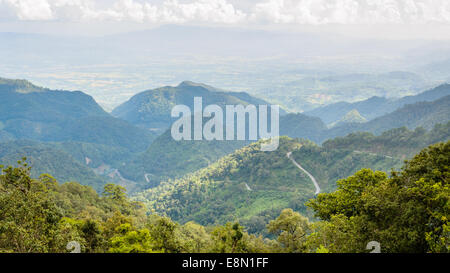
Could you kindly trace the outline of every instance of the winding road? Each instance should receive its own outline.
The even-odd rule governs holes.
[[[312,181],[316,189],[315,195],[319,194],[321,190],[320,187],[317,182],[315,178],[299,164],[292,158],[292,152],[288,152],[286,155],[293,163],[295,165],[302,171],[307,174]]]
[[[147,173],[145,175],[144,173],[145,180],[146,178],[147,183],[150,183],[150,178],[149,180],[148,176],[152,175]]]

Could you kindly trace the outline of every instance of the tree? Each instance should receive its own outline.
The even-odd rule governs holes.
[[[116,201],[121,202],[125,201],[126,197],[126,189],[123,187],[119,185],[111,184],[106,184],[104,187],[103,195],[106,196],[106,197]]]
[[[267,227],[269,232],[278,236],[277,240],[282,248],[281,251],[286,252],[300,252],[304,249],[303,245],[306,239],[307,234],[310,229],[308,219],[295,212],[291,209],[284,209],[278,218],[274,220],[270,221]]]
[[[364,243],[374,240],[379,242],[383,252],[449,252],[450,235],[449,230],[450,208],[449,204],[450,194],[449,180],[450,174],[450,142],[433,145],[423,150],[411,160],[406,163],[400,172],[393,172],[390,179],[383,173],[366,170],[359,171],[354,176],[338,181],[339,186],[337,192],[321,194],[307,204],[314,209],[317,215],[327,222],[318,224],[317,232],[312,234],[308,244],[318,247],[318,243],[322,244],[333,252],[364,252]],[[346,241],[355,243],[349,245]]]
[[[213,248],[213,252],[224,253],[246,253],[246,247],[245,240],[243,240],[244,235],[243,231],[243,227],[238,224],[240,223],[227,223],[226,225],[217,227],[212,231],[212,237],[214,244]]]
[[[0,252],[4,251],[21,252],[44,252],[55,251],[55,246],[59,245],[56,241],[59,230],[58,223],[62,216],[60,212],[47,196],[45,185],[39,181],[31,179],[29,172],[30,169],[25,162],[18,161],[19,167],[15,168],[11,167],[3,168],[0,178]]]
[[[119,253],[150,253],[154,252],[152,248],[153,242],[148,229],[144,229],[136,230],[128,223],[120,225],[116,230],[117,235],[111,238],[111,246],[108,252]]]

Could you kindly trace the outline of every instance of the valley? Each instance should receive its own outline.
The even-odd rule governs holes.
[[[225,225],[231,221],[241,223],[248,233],[273,239],[266,226],[286,209],[290,208],[314,221],[319,219],[305,204],[324,194],[336,192],[340,181],[361,170],[371,170],[384,172],[399,171],[404,160],[410,158],[429,145],[449,140],[450,136],[450,95],[450,85],[443,85],[415,96],[392,100],[384,100],[374,106],[366,106],[370,101],[344,107],[339,104],[307,113],[289,113],[282,108],[279,119],[280,133],[278,149],[272,152],[261,151],[261,146],[268,140],[235,140],[231,141],[209,140],[198,141],[173,139],[170,126],[175,120],[170,117],[171,108],[181,102],[193,106],[194,97],[203,96],[203,101],[224,108],[228,104],[270,104],[245,93],[230,92],[198,83],[184,82],[174,87],[165,87],[140,93],[120,106],[110,114],[104,111],[87,95],[82,102],[69,98],[75,94],[69,91],[53,91],[35,86],[28,82],[3,79],[0,91],[7,95],[10,103],[26,110],[33,99],[38,93],[43,104],[39,115],[25,111],[10,111],[1,118],[0,164],[5,165],[21,166],[16,162],[24,157],[32,168],[31,175],[36,179],[43,173],[53,174],[56,180],[69,183],[77,182],[91,187],[100,193],[113,183],[127,191],[131,202],[141,203],[146,214],[163,215],[184,226],[194,222],[207,227]],[[336,115],[332,125],[326,123],[320,118],[329,115],[330,109],[341,109],[342,118]],[[58,108],[47,108],[45,104],[51,104],[56,94],[61,97],[70,97]],[[360,114],[385,103],[385,110],[366,118]],[[86,116],[73,115],[86,108]],[[245,129],[250,128],[246,120]],[[83,93],[75,93],[83,97]]]

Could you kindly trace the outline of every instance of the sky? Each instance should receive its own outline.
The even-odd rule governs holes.
[[[445,0],[0,0],[0,32],[47,32],[59,34],[76,33],[76,34],[97,35],[146,29],[167,24],[211,26],[217,25],[231,27],[300,31],[330,31],[359,36],[379,35],[387,37],[445,39],[450,39],[450,0]]]

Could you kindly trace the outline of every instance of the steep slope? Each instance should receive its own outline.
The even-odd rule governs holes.
[[[291,207],[307,214],[303,203],[314,196],[315,188],[309,176],[295,165],[287,155],[292,151],[292,157],[317,179],[320,186],[325,192],[334,189],[336,180],[347,176],[357,169],[368,167],[387,170],[398,165],[400,160],[362,153],[354,153],[350,151],[336,151],[328,152],[310,142],[291,139],[283,136],[280,140],[280,147],[274,152],[260,152],[260,141],[245,147],[230,155],[224,157],[208,167],[183,178],[166,182],[157,187],[138,194],[136,198],[147,203],[149,209],[162,214],[166,214],[175,220],[185,222],[193,220],[206,225],[216,223],[238,220],[245,224],[253,232],[261,232],[269,220],[279,213],[283,208]]]
[[[0,78],[0,93],[2,96],[2,107],[0,109],[0,116],[2,120],[21,119],[36,122],[50,123],[63,121],[77,117],[80,118],[88,116],[108,116],[108,114],[97,104],[93,98],[79,91],[69,92],[70,91],[51,90],[44,88],[38,87],[25,80],[12,80]]]
[[[93,98],[79,91],[74,92],[54,90],[38,87],[25,80],[12,80],[0,78],[0,93],[2,97],[2,106],[0,110],[0,139],[8,140],[13,139],[27,139],[43,141],[75,141],[88,142],[126,147],[131,150],[144,150],[155,136],[151,132],[136,127],[124,121],[114,118],[107,113],[97,104]]]
[[[106,178],[96,175],[92,169],[74,159],[71,155],[53,145],[45,143],[41,143],[30,141],[20,141],[16,141],[0,143],[0,165],[9,166],[7,165],[17,166],[17,161],[22,160],[23,156],[27,158],[27,162],[32,168],[32,176],[37,177],[44,173],[52,174],[56,179],[62,182],[78,182],[84,185],[92,186],[95,189],[100,192],[108,180]]]
[[[414,129],[418,127],[422,127],[426,129],[432,129],[434,125],[441,123],[447,123],[450,119],[450,96],[447,96],[432,102],[419,102],[414,104],[406,105],[399,109],[393,112],[377,118],[366,123],[361,124],[353,123],[334,127],[328,130],[324,136],[322,141],[339,136],[344,136],[352,132],[369,132],[378,135],[385,131],[395,128],[404,127],[404,126],[410,129]]]
[[[112,111],[112,115],[144,128],[148,128],[154,130],[162,132],[166,130],[174,120],[171,117],[171,110],[176,105],[186,105],[193,110],[194,97],[202,97],[204,106],[212,104],[216,104],[224,108],[225,105],[235,105],[240,104],[245,105],[252,104],[256,105],[269,103],[251,96],[243,92],[225,92],[213,87],[207,85],[185,81],[175,87],[168,86],[142,92],[134,96],[129,100],[116,108]],[[281,110],[280,113],[283,114],[285,112]]]
[[[417,102],[428,101],[433,101],[446,96],[450,95],[450,84],[444,84],[414,96],[408,96],[397,99],[388,99],[380,97],[373,97],[363,101],[352,103],[344,102],[340,102],[317,108],[313,110],[305,112],[307,115],[319,117],[327,124],[339,121],[350,111],[355,109],[365,118],[368,120],[390,113],[407,104],[413,104]]]
[[[172,178],[179,178],[187,174],[198,170],[208,166],[222,157],[250,143],[246,141],[176,141],[171,137],[170,129],[156,139],[144,153],[138,154],[127,164],[119,168],[120,172],[127,178],[140,182],[142,189],[145,189],[156,186],[162,181]]]
[[[303,114],[298,113],[296,114],[289,114],[280,117],[280,135],[284,136],[288,136],[294,138],[302,138],[314,141],[316,142],[320,140],[326,132],[327,128],[320,118],[308,116]]]
[[[119,168],[120,172],[127,178],[139,182],[145,188],[157,186],[162,181],[172,178],[179,178],[191,172],[193,172],[208,166],[220,158],[237,150],[251,143],[250,141],[176,141],[172,138],[170,130],[168,130],[156,139],[144,153],[136,155],[133,160],[126,165]],[[291,137],[305,138],[311,140],[318,140],[327,128],[319,118],[306,116],[302,114],[288,114],[280,117],[280,135],[285,135]]]
[[[363,132],[358,132],[352,133],[344,137],[340,137],[323,142],[323,147],[330,149],[345,149],[355,151],[362,151],[406,159],[416,154],[423,148],[435,143],[448,141],[450,138],[450,121],[445,124],[437,124],[431,131],[427,131],[421,127],[419,127],[412,131],[405,127],[393,129],[382,133],[381,135],[377,136],[371,133]]]
[[[368,120],[361,116],[361,114],[355,109],[354,109],[345,114],[343,118],[338,121],[331,124],[330,123],[330,127],[339,126],[344,124],[353,123],[364,123]]]

